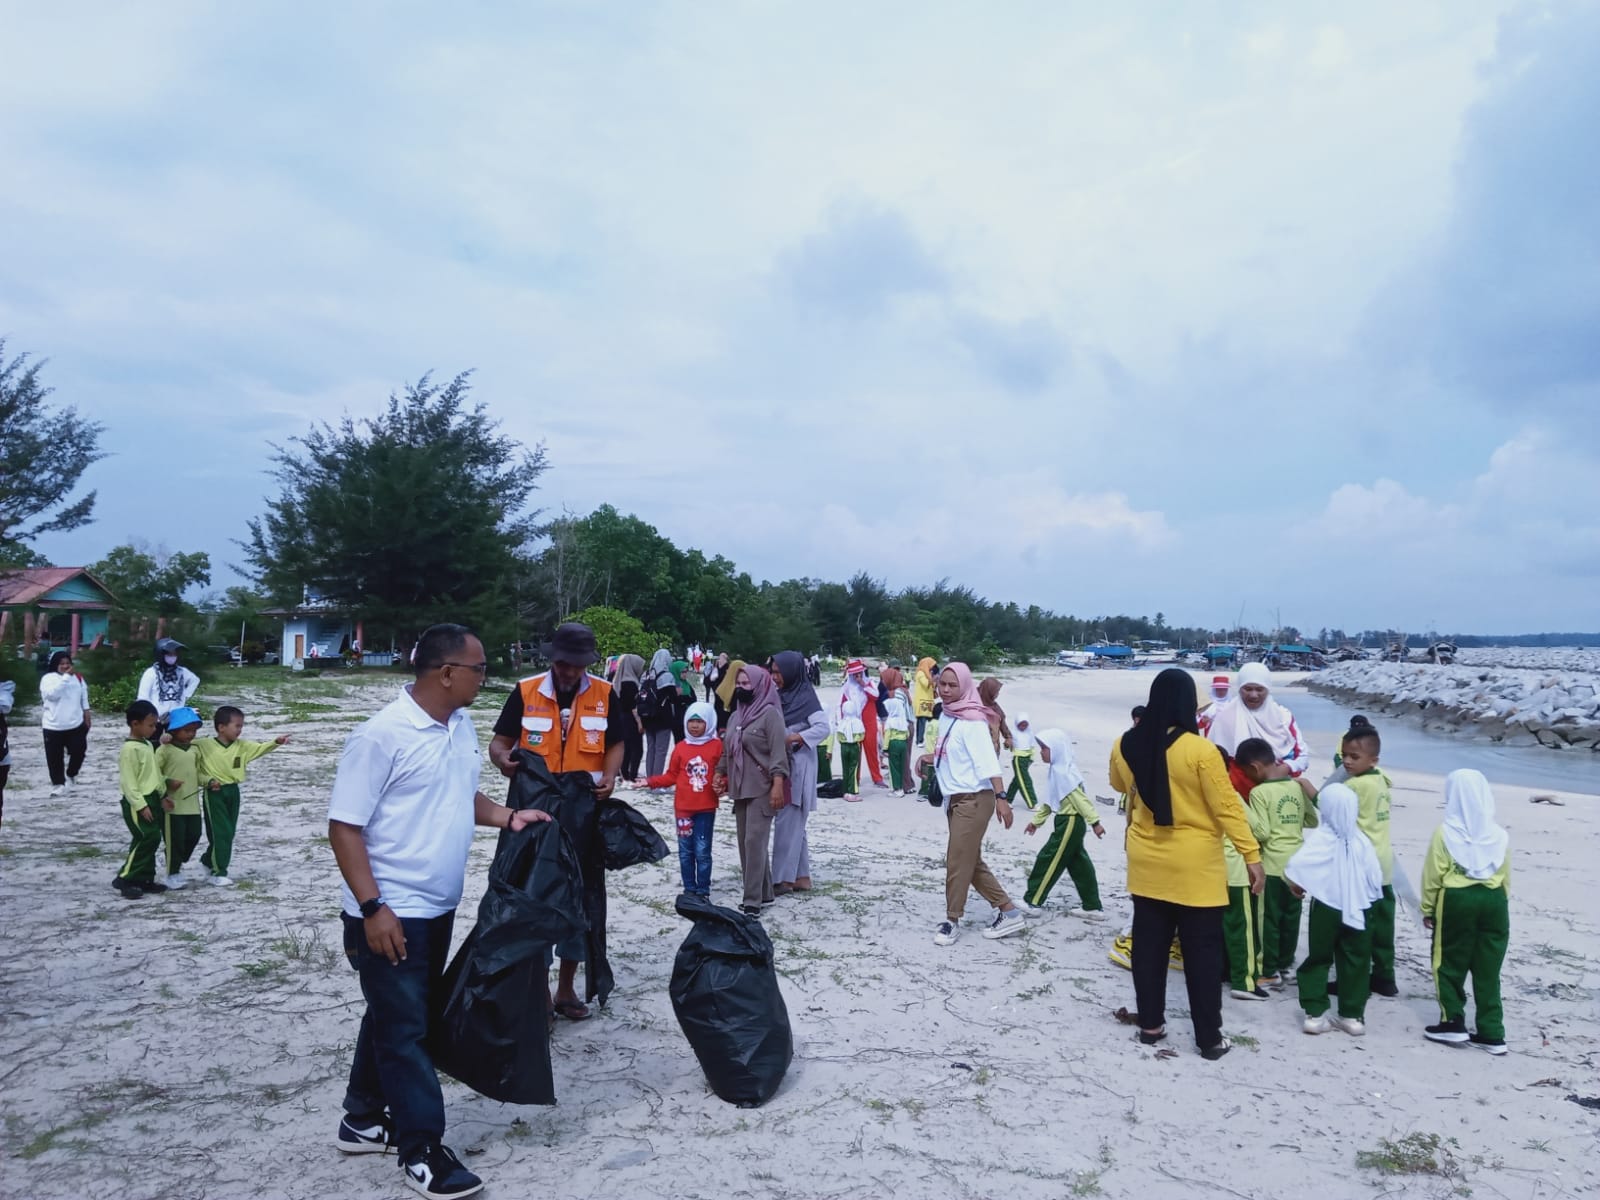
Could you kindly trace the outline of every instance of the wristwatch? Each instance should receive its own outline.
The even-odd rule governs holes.
[[[365,919],[369,919],[376,915],[378,909],[385,906],[385,900],[379,895],[359,904],[360,915]]]

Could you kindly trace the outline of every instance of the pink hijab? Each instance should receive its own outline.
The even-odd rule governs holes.
[[[767,710],[777,707],[779,702],[778,690],[768,670],[757,665],[747,664],[739,668],[735,676],[735,687],[740,686],[738,681],[741,676],[749,682],[752,699],[736,708],[729,725],[728,752],[731,766],[741,764],[744,757],[744,734]]]
[[[963,720],[981,721],[987,724],[997,716],[993,710],[985,704],[979,694],[978,687],[968,666],[960,662],[950,662],[942,670],[953,672],[957,676],[960,692],[956,700],[944,703],[942,711],[944,715]]]

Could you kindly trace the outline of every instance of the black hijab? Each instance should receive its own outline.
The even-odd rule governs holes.
[[[822,710],[822,705],[814,690],[802,655],[795,651],[783,651],[773,656],[772,662],[785,682],[779,691],[786,726],[792,730],[806,725],[813,714]]]
[[[1156,825],[1171,827],[1173,821],[1166,751],[1184,732],[1198,734],[1197,713],[1197,690],[1191,673],[1178,668],[1169,668],[1159,673],[1152,684],[1145,712],[1138,725],[1126,732],[1120,742],[1121,753],[1133,774],[1139,798],[1151,811]]]

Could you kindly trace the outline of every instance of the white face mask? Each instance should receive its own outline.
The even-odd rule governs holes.
[[[178,656],[175,654],[168,654],[163,656],[163,660],[166,665],[175,665],[178,660]]]

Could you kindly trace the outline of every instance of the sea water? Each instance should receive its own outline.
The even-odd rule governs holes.
[[[1389,717],[1371,708],[1349,705],[1291,685],[1275,692],[1276,698],[1293,712],[1298,726],[1315,759],[1309,777],[1318,784],[1332,768],[1332,757],[1352,715],[1364,712],[1378,729],[1382,739],[1381,764],[1386,767],[1440,774],[1464,767],[1480,770],[1490,782],[1534,788],[1600,795],[1600,753],[1584,749],[1557,750],[1542,746],[1507,746],[1473,738],[1469,732],[1453,734],[1424,730],[1414,718]]]

